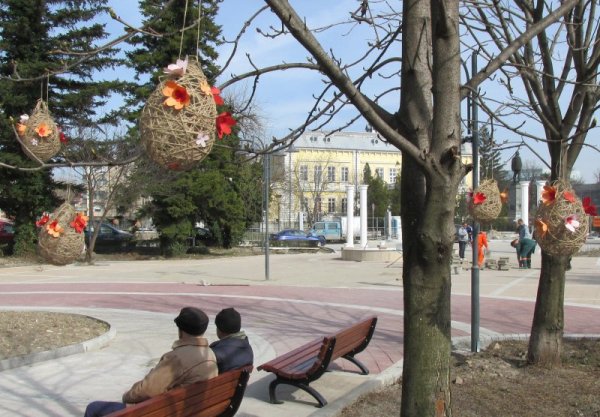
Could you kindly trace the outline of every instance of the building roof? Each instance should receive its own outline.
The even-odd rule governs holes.
[[[370,151],[383,152],[400,152],[400,150],[387,142],[376,132],[340,132],[330,133],[322,131],[314,131],[305,133],[293,143],[292,149],[317,149]],[[471,155],[471,143],[464,143],[461,147],[462,155]]]

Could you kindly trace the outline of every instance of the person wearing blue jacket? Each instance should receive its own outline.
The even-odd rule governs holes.
[[[220,311],[215,318],[215,323],[217,330],[218,341],[212,343],[210,347],[213,351],[216,357],[219,374],[223,373],[230,370],[253,364],[253,351],[246,334],[241,329],[241,315],[233,308],[227,308]]]

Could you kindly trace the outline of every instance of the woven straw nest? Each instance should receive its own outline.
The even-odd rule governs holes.
[[[178,79],[164,78],[148,99],[140,117],[140,124],[141,140],[147,154],[156,163],[166,168],[176,170],[188,170],[204,159],[210,152],[214,143],[216,131],[215,122],[217,114],[216,105],[212,94],[204,94],[200,88],[201,83],[208,83],[196,60],[191,60],[188,64],[186,73]],[[166,97],[163,93],[166,83],[171,80],[186,88],[191,100],[188,105],[179,110],[164,104]]]
[[[30,158],[35,161],[39,160],[43,161],[47,161],[58,153],[61,147],[59,130],[50,114],[46,103],[40,99],[37,103],[31,115],[25,125],[25,131],[21,139],[23,152]],[[41,129],[39,130],[41,126],[45,126],[44,136],[40,136]]]
[[[496,219],[500,213],[502,206],[499,189],[496,180],[490,179],[482,182],[482,183],[473,193],[474,198],[477,193],[481,193],[485,195],[485,201],[480,204],[471,204],[471,214],[476,221],[481,222],[490,221]]]
[[[556,182],[551,185],[555,188],[555,199],[546,203],[542,203],[539,207],[536,214],[536,239],[543,251],[551,255],[564,256],[569,256],[578,251],[585,241],[588,228],[588,217],[584,210],[581,200],[575,196],[575,193],[569,185],[563,182]],[[570,216],[574,216],[579,225],[573,232],[566,227],[566,221]],[[540,222],[544,223],[547,229],[544,233],[542,224]],[[573,197],[574,201],[570,201],[565,196]]]
[[[56,237],[49,234],[47,229],[44,225],[39,232],[38,239],[38,250],[40,255],[48,262],[55,265],[65,265],[73,262],[80,257],[83,252],[85,246],[83,233],[79,233],[69,224],[76,218],[76,213],[72,205],[65,202],[50,215],[50,222],[57,220],[59,225],[64,229],[60,236]]]

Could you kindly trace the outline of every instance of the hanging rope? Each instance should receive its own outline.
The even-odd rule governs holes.
[[[188,0],[186,0],[185,4],[183,21],[182,24],[181,34],[179,52],[179,59],[181,59],[183,46],[183,41],[184,39],[186,22],[188,6]]]
[[[199,57],[200,45],[201,25],[201,20],[203,16],[202,4],[202,0],[198,0],[198,15],[197,32],[196,55],[199,61],[200,61]]]

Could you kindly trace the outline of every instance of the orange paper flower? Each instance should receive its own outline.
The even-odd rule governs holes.
[[[553,204],[556,198],[556,188],[552,186],[546,185],[543,187],[543,191],[541,196],[543,204],[548,205]]]
[[[211,87],[207,81],[206,80],[202,80],[200,84],[200,90],[204,95],[208,96],[212,95]]]
[[[16,126],[17,134],[18,132],[19,136],[23,136],[25,133],[26,129],[26,125],[25,125],[21,123],[17,123]]]
[[[564,199],[572,203],[576,202],[575,201],[575,196],[572,192],[568,191],[564,191],[563,194]]]
[[[43,137],[41,138],[48,137],[50,134],[51,136],[52,131],[47,124],[42,122],[43,123],[40,123],[35,130],[38,136]]]
[[[585,213],[591,216],[598,216],[597,207],[592,203],[591,199],[592,198],[588,196],[583,198],[582,202],[584,210]]]
[[[78,213],[76,217],[73,222],[70,223],[70,226],[75,229],[77,233],[82,233],[86,226],[87,225],[88,217],[86,216],[82,213]]]
[[[500,193],[500,197],[502,205],[503,204],[507,204],[509,200],[509,194],[508,189],[505,189],[504,191]]]
[[[478,205],[479,205],[485,202],[486,201],[486,197],[484,193],[480,192],[478,192],[474,194],[473,199],[473,204]]]
[[[535,221],[536,235],[537,237],[542,238],[547,234],[548,230],[548,226],[545,222],[540,219],[536,219]]]
[[[217,116],[216,120],[216,124],[218,136],[221,140],[224,134],[230,134],[232,130],[230,129],[236,124],[236,120],[232,117],[230,113],[224,112]]]
[[[40,227],[46,224],[50,219],[50,218],[48,213],[43,213],[42,217],[37,221],[36,222],[36,227]]]
[[[170,80],[166,82],[166,86],[164,87],[162,92],[165,97],[167,97],[164,102],[165,105],[175,108],[177,110],[179,110],[186,106],[190,104],[190,97],[185,87],[182,86],[174,81]]]
[[[47,225],[46,227],[48,234],[49,234],[55,238],[60,236],[63,231],[64,233],[64,229],[59,225],[57,220],[54,220],[54,221]]]

